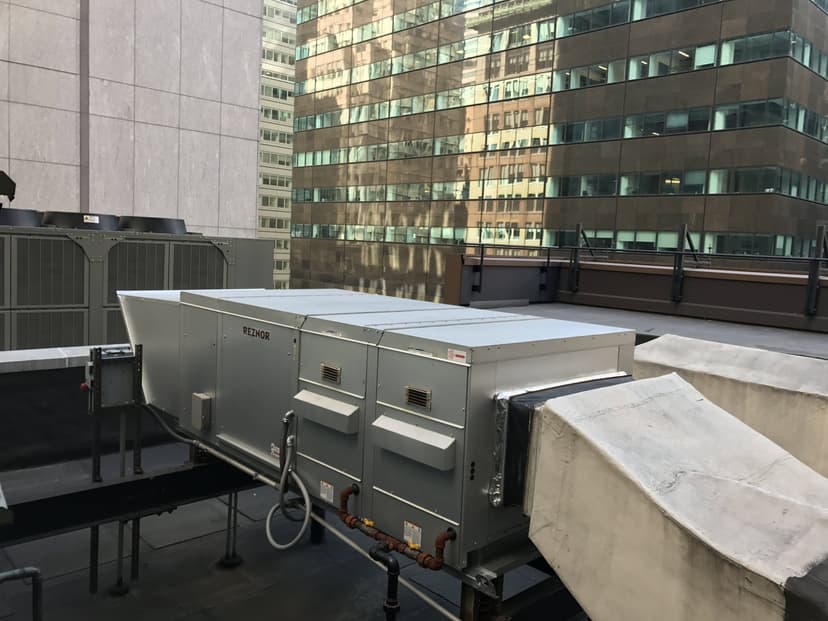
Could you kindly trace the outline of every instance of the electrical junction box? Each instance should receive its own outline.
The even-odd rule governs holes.
[[[437,535],[452,527],[458,535],[446,548],[445,564],[459,571],[515,541],[526,541],[528,521],[520,506],[509,506],[498,500],[503,465],[496,456],[505,451],[505,436],[495,397],[505,392],[534,390],[549,386],[622,375],[632,370],[633,331],[344,291],[326,289],[246,292],[180,292],[176,316],[174,303],[167,308],[168,320],[179,327],[178,346],[164,349],[172,359],[144,364],[144,383],[154,385],[154,396],[178,392],[170,410],[155,404],[179,419],[180,429],[277,480],[283,416],[291,408],[297,414],[297,470],[317,502],[337,505],[340,492],[356,484],[360,491],[349,500],[349,512],[371,520],[378,529],[431,553]],[[148,325],[131,319],[140,292],[119,293],[133,343],[143,343],[148,361],[154,336]],[[210,426],[203,426],[203,401],[193,394],[211,395]]]

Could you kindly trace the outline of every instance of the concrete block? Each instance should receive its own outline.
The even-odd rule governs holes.
[[[25,161],[11,159],[9,165],[9,174],[17,183],[16,197],[14,203],[14,207],[24,209],[67,211],[79,211],[79,180],[80,168],[76,165],[65,165]]]
[[[135,192],[134,215],[177,218],[178,209],[179,131],[174,128],[135,123]]]
[[[30,8],[44,11],[76,19],[80,18],[80,0],[11,0],[11,3]]]
[[[797,618],[820,618],[823,612],[799,616],[793,610],[825,610],[826,586],[815,578],[828,551],[828,480],[711,402],[676,374],[552,399],[540,408],[533,432],[538,449],[529,536],[593,621],[614,621],[618,619],[669,619],[673,621],[779,621]],[[797,609],[790,605],[798,598],[808,602]]]
[[[9,103],[10,151],[11,158],[66,164],[79,164],[79,113],[57,110],[24,104]]]
[[[222,8],[195,0],[182,0],[181,43],[181,94],[219,101],[221,96],[222,44]]]
[[[261,17],[253,17],[225,10],[224,15],[223,46],[224,51],[221,96],[223,102],[249,107],[258,107],[261,70],[261,34],[262,22]]]
[[[8,98],[12,101],[56,108],[72,111],[79,112],[79,75],[24,65],[3,63],[7,72],[4,82],[8,84]]]
[[[89,77],[89,114],[129,120],[134,119],[134,101],[135,95],[133,86],[101,79]]]
[[[220,130],[221,111],[219,102],[190,97],[182,95],[181,100],[180,127],[183,129],[219,134]]]
[[[10,10],[10,37],[8,43],[8,52],[4,53],[2,40],[0,40],[0,58],[7,58],[11,61],[74,73],[79,73],[79,22],[75,19],[22,7],[13,4],[6,7],[0,6],[0,28],[2,28],[2,9]]]
[[[134,124],[130,121],[90,116],[90,127],[89,208],[91,212],[111,213],[121,215],[133,213],[134,147]]]
[[[729,412],[822,474],[828,477],[828,454],[825,450],[828,439],[828,361],[672,335],[664,335],[635,349],[634,377],[645,378],[676,372],[715,404]]]
[[[140,0],[136,5],[135,79],[137,85],[179,93],[180,85],[181,21],[181,0]]]
[[[219,227],[227,226],[255,231],[257,215],[257,169],[258,145],[256,141],[221,136],[221,142],[219,216]]]
[[[177,128],[179,123],[179,98],[178,94],[151,89],[142,88],[135,86],[135,121],[156,124]]]
[[[135,0],[89,0],[89,64],[90,76],[127,83],[134,83],[134,56]]]
[[[179,179],[178,190],[179,217],[184,219],[189,230],[191,224],[216,228],[218,220],[219,164],[219,154],[220,144],[218,135],[200,132],[181,130],[180,135]]]
[[[224,7],[236,11],[261,19],[262,11],[262,2],[259,0],[224,0]]]
[[[259,115],[259,110],[256,108],[241,107],[223,103],[221,106],[221,134],[229,136],[251,140],[258,140]]]

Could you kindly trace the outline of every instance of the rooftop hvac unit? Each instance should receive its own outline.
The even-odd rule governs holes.
[[[33,227],[40,227],[42,219],[41,213],[35,210],[2,208],[0,211],[0,226]]]
[[[183,219],[131,216],[121,216],[119,219],[119,229],[148,233],[156,233],[182,235],[187,233],[185,223]]]
[[[59,228],[95,230],[106,231],[114,231],[118,230],[118,216],[107,214],[93,214],[70,212],[52,212],[48,211],[42,213],[42,226],[51,226]]]
[[[439,561],[459,572],[476,573],[475,565],[487,559],[487,568],[504,569],[496,554],[513,546],[509,563],[519,556],[518,547],[527,545],[528,520],[517,497],[511,504],[503,501],[511,466],[503,421],[499,419],[495,395],[581,381],[622,377],[631,369],[634,334],[626,330],[335,290],[297,290],[285,292],[119,292],[131,342],[144,345],[144,389],[149,403],[177,418],[180,430],[219,453],[277,481],[287,452],[296,451],[296,470],[316,502],[332,505],[398,541],[425,565],[433,565],[439,538],[454,537]],[[295,447],[286,446],[283,417],[290,410],[296,415]]]

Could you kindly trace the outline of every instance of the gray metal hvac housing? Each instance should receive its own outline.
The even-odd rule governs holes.
[[[349,500],[348,512],[371,520],[377,529],[432,554],[436,537],[451,527],[458,536],[446,546],[445,565],[464,573],[526,539],[528,521],[520,506],[504,506],[497,498],[498,453],[503,450],[503,427],[498,422],[495,396],[592,378],[617,376],[632,370],[634,333],[627,330],[336,290],[194,292],[119,292],[131,343],[144,345],[144,391],[148,402],[176,417],[183,431],[277,480],[283,416],[288,409],[297,412],[297,471],[316,501],[338,507],[340,493],[357,483],[360,492]]]
[[[127,338],[116,293],[117,289],[192,289],[272,286],[272,241],[132,232],[0,226],[0,350],[8,350],[125,342]]]

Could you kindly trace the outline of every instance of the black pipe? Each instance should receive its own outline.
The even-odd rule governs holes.
[[[399,564],[397,560],[383,543],[370,549],[369,552],[370,557],[381,564],[386,567],[388,577],[386,599],[383,605],[387,621],[395,621],[400,609],[400,605],[398,599],[398,581],[400,573]]]
[[[0,584],[7,581],[24,579],[27,578],[32,578],[32,615],[33,621],[42,621],[43,616],[42,611],[42,577],[41,572],[38,568],[30,567],[25,567],[0,573]]]

